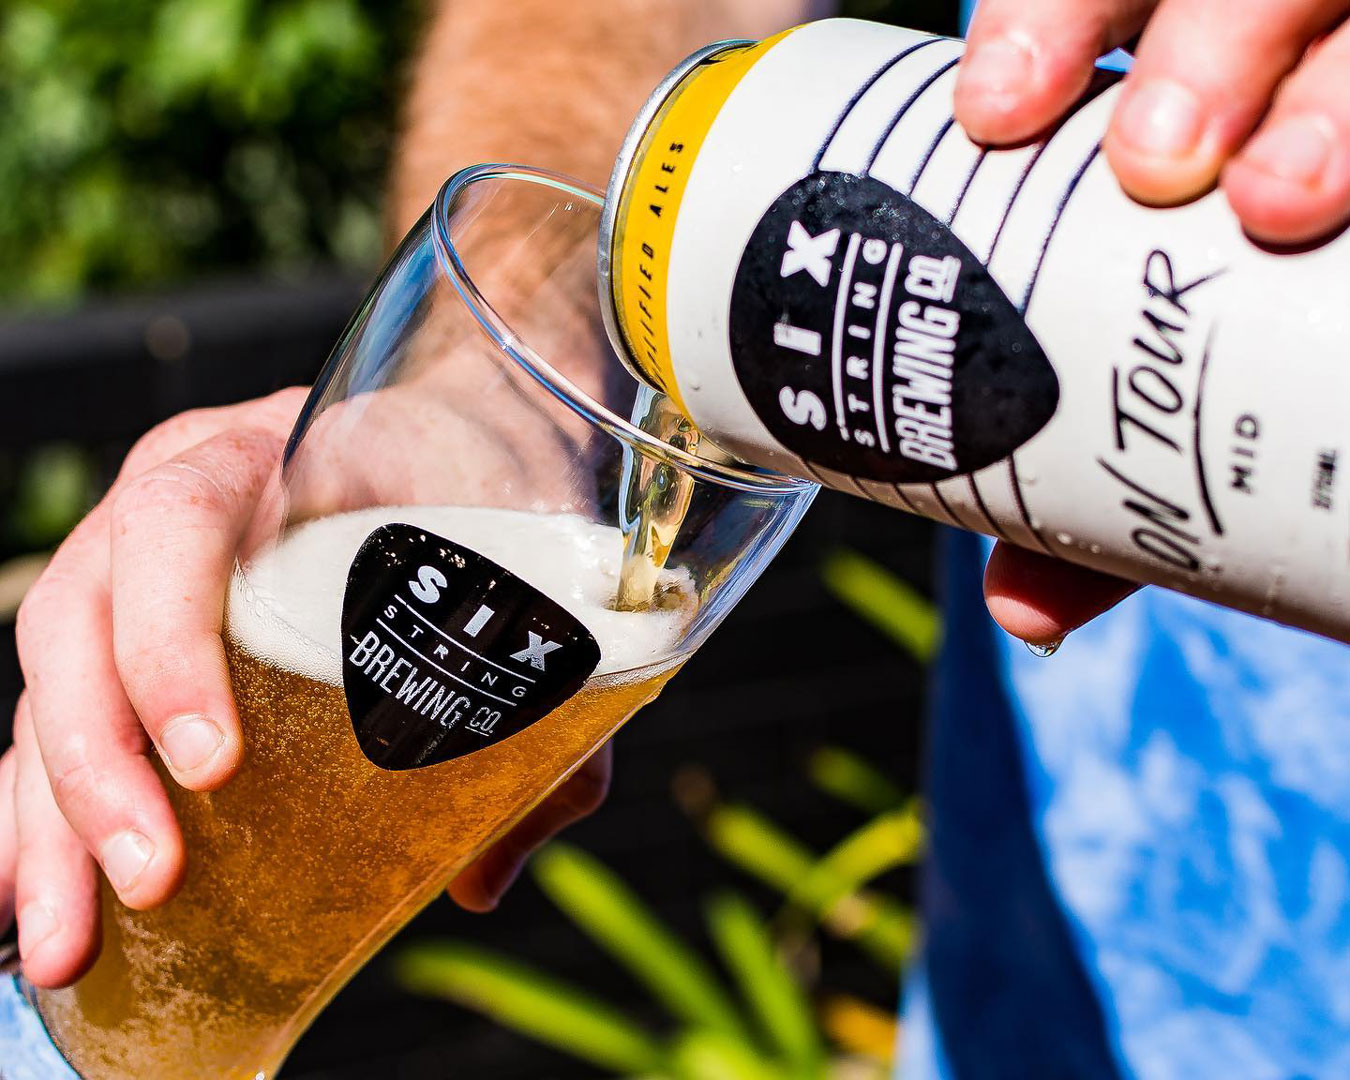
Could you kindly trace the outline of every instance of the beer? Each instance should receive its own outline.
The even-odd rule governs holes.
[[[642,611],[657,601],[661,575],[693,497],[694,478],[677,467],[625,446],[620,487],[620,522],[624,546],[615,605],[621,611]],[[696,455],[699,449],[700,434],[666,396],[642,385],[637,392],[632,418],[635,427],[669,445]]]
[[[1339,360],[1350,342],[1350,233],[1308,250],[1270,251],[1246,237],[1221,192],[1173,209],[1144,208],[1123,195],[1099,146],[1120,87],[1103,74],[1073,113],[1040,143],[997,151],[972,144],[951,115],[961,42],[864,22],[827,19],[758,43],[723,43],[694,55],[662,84],[634,125],[612,177],[600,239],[601,301],[611,339],[634,373],[670,396],[701,431],[740,458],[1139,582],[1155,583],[1344,640],[1350,639],[1350,490],[1346,490],[1350,369]]]
[[[130,912],[104,889],[102,952],[93,970],[72,988],[39,994],[40,1009],[58,1046],[84,1080],[251,1080],[272,1075],[305,1026],[366,959],[454,877],[657,693],[683,662],[677,650],[690,608],[673,600],[639,614],[613,610],[622,546],[618,530],[571,516],[482,509],[380,508],[303,523],[233,579],[226,633],[230,678],[245,733],[246,759],[240,774],[217,793],[190,793],[165,780],[190,855],[186,884],[170,903],[152,912]],[[360,641],[342,640],[344,584],[362,541],[388,522],[407,523],[485,556],[570,612],[595,638],[601,658],[579,691],[520,732],[461,756],[424,767],[380,768],[355,736],[343,687],[344,664],[359,654]],[[687,580],[667,571],[660,584],[669,599],[685,593]],[[442,659],[447,678],[461,667]]]

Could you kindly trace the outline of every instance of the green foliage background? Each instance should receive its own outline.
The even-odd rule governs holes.
[[[90,291],[132,291],[232,271],[301,273],[314,264],[372,265],[381,249],[380,196],[409,54],[432,0],[0,0],[0,308],[67,303]],[[842,0],[842,13],[951,33],[955,25],[955,0]],[[577,5],[605,0],[558,0]]]
[[[379,201],[405,55],[417,27],[421,4],[404,0],[2,0],[0,12],[0,303],[60,302],[90,289],[131,289],[233,268],[302,269],[313,262],[368,263],[379,253]]]

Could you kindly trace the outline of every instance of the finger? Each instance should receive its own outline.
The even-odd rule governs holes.
[[[1177,203],[1200,194],[1212,186],[1226,161],[1238,150],[1264,114],[1279,83],[1295,67],[1309,45],[1346,11],[1345,0],[1166,0],[1146,28],[1104,143],[1110,161],[1125,190],[1142,201],[1157,204]]]
[[[1309,55],[1281,88],[1272,111],[1256,134],[1224,172],[1223,186],[1242,223],[1257,239],[1276,244],[1296,244],[1317,239],[1343,226],[1350,217],[1350,48],[1350,24],[1345,24]]]
[[[79,837],[72,831],[54,800],[32,728],[31,714],[22,698],[15,723],[15,800],[17,831],[17,871],[15,901],[18,914],[19,944],[25,977],[37,986],[52,987],[68,985],[87,969],[96,955],[99,942],[97,879],[94,864]]]
[[[1042,0],[1036,4],[1020,0],[985,0],[973,18],[955,92],[955,114],[973,140],[997,145],[1027,140],[1055,122],[1087,89],[1098,58],[1138,33],[1158,0]]]
[[[1008,633],[1032,644],[1047,645],[1058,643],[1070,632],[1113,606],[1138,589],[1133,583],[1000,542],[994,549],[985,569],[984,589],[987,606],[995,621]]]
[[[221,632],[226,593],[240,538],[249,523],[257,495],[280,461],[282,443],[272,432],[249,429],[222,433],[128,482],[113,504],[111,535],[113,646],[117,669],[128,698],[176,781],[196,791],[217,788],[233,774],[242,759],[242,736],[230,689]]]
[[[593,813],[603,802],[607,794],[612,767],[612,751],[608,743],[583,764],[569,779],[522,820],[516,827],[458,875],[448,888],[449,895],[466,910],[483,913],[493,910],[519,875],[530,855],[563,829]]]
[[[14,786],[16,753],[12,747],[0,757],[0,932],[7,930],[14,918],[14,895],[17,860],[17,833],[14,814]]]
[[[140,438],[127,455],[119,472],[117,488],[146,471],[225,431],[240,428],[260,428],[284,439],[289,433],[308,394],[307,388],[291,387],[276,392],[266,397],[225,406],[188,410],[160,423]]]
[[[183,856],[181,836],[160,780],[146,754],[150,744],[123,691],[112,656],[110,596],[99,569],[106,575],[108,538],[107,509],[96,512],[77,527],[53,558],[49,568],[28,593],[19,612],[17,639],[34,734],[50,783],[50,790],[67,822],[99,863],[124,904],[137,908],[152,907],[171,896],[182,878]]]

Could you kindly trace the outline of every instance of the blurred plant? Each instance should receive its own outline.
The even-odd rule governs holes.
[[[887,1077],[899,1033],[893,1009],[823,989],[813,957],[817,930],[852,944],[897,981],[916,945],[914,913],[897,899],[872,887],[884,873],[916,862],[925,840],[920,805],[864,758],[842,747],[825,746],[812,753],[806,768],[813,787],[868,816],[866,822],[821,855],[755,809],[719,800],[703,769],[675,780],[676,799],[700,823],[711,850],[783,897],[780,909],[767,919],[739,893],[726,892],[705,903],[705,919],[718,957],[736,992],[731,994],[703,956],[673,933],[613,871],[577,848],[556,842],[534,857],[532,872],[546,896],[609,955],[633,974],[675,1024],[674,1032],[657,1034],[608,1002],[502,954],[459,942],[429,942],[406,949],[395,960],[396,975],[406,988],[478,1011],[515,1030],[610,1072],[653,1080],[874,1080]],[[835,596],[922,661],[929,660],[939,636],[939,619],[933,605],[885,569],[848,550],[828,555],[822,573]]]
[[[232,268],[298,269],[315,262],[367,263],[379,254],[379,200],[406,56],[428,6],[418,0],[9,0],[0,7],[0,252],[0,300],[9,305],[68,301],[90,287],[130,289]],[[954,33],[956,7],[950,0],[843,0],[843,13]]]
[[[704,819],[712,849],[783,894],[784,907],[769,920],[738,892],[724,892],[705,903],[709,934],[735,994],[695,949],[681,940],[612,872],[591,855],[557,842],[534,857],[533,875],[551,901],[640,982],[675,1024],[675,1031],[660,1036],[609,1003],[505,955],[460,942],[428,942],[403,951],[395,960],[397,978],[412,991],[448,999],[603,1069],[649,1080],[879,1080],[887,1074],[898,1031],[892,1010],[845,995],[820,993],[814,1005],[806,992],[812,929],[817,925],[858,947],[897,978],[913,944],[913,916],[897,901],[865,887],[879,875],[916,859],[924,833],[913,800],[886,803],[870,821],[823,855],[817,855],[748,808],[714,805]],[[809,775],[828,793],[843,776],[861,779],[863,796],[848,801],[871,811],[889,784],[863,760],[841,749],[826,748],[812,757]]]
[[[779,918],[800,939],[808,921],[845,940],[852,942],[883,966],[899,971],[914,947],[915,925],[913,914],[893,898],[866,890],[866,883],[896,867],[915,861],[921,848],[923,833],[916,803],[912,802],[878,815],[822,856],[817,856],[783,829],[753,808],[731,804],[717,806],[709,813],[706,825],[708,841],[718,854],[783,895],[785,904]]]
[[[0,297],[8,302],[65,300],[89,286],[133,286],[231,266],[297,267],[313,260],[366,262],[377,254],[380,233],[377,209],[402,57],[419,7],[413,0],[16,0],[0,10],[0,251],[6,252]]]
[[[921,664],[929,662],[935,653],[940,637],[940,622],[936,608],[909,584],[878,564],[851,550],[839,549],[827,555],[822,567],[823,582],[837,599],[889,637]]]
[[[0,560],[16,553],[44,550],[58,544],[92,504],[96,488],[96,469],[90,455],[79,446],[60,443],[39,446],[22,453],[10,452],[0,453]]]

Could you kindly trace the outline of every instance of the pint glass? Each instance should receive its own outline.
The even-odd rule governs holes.
[[[240,552],[223,620],[230,674],[247,744],[244,768],[222,791],[193,794],[164,778],[184,833],[189,865],[182,892],[157,911],[128,911],[104,888],[102,953],[92,971],[68,990],[30,992],[55,1046],[82,1080],[259,1080],[273,1075],[306,1025],[353,973],[450,880],[562,782],[675,674],[755,579],[812,501],[814,486],[665,443],[628,420],[653,408],[605,345],[595,294],[595,245],[600,195],[555,174],[485,165],[456,174],[394,256],[313,389]],[[615,604],[624,552],[656,550],[641,603]],[[665,502],[681,511],[656,545],[632,541]]]

